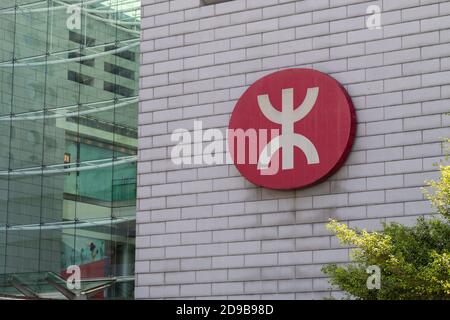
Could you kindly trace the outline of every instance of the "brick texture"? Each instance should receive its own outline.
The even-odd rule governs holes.
[[[442,138],[450,136],[449,119],[443,114],[450,111],[450,18],[449,1],[429,0],[378,0],[234,0],[207,6],[199,0],[143,0],[143,29],[141,49],[141,84],[146,94],[141,96],[140,109],[138,184],[136,298],[258,298],[319,299],[333,295],[338,297],[342,294],[330,286],[320,270],[323,264],[349,262],[349,249],[342,246],[324,227],[329,218],[335,218],[352,226],[374,230],[380,228],[381,221],[411,223],[418,216],[433,213],[420,190],[425,179],[435,178],[437,174],[434,164],[444,157]],[[245,89],[260,77],[278,70],[293,67],[308,67],[330,74],[344,85],[350,94],[357,110],[358,126],[354,148],[344,166],[325,182],[304,190],[281,192],[262,189],[247,182],[232,165],[207,166],[203,165],[175,166],[170,159],[172,131],[177,128],[193,129],[194,120],[202,120],[204,127],[225,129],[235,103]],[[367,6],[378,3],[382,8],[382,30],[368,30],[365,26]]]

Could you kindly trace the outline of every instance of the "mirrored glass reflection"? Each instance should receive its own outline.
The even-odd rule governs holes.
[[[134,279],[136,170],[140,23],[140,0],[2,0],[0,6],[0,126],[0,295],[24,298],[85,299],[133,299]],[[67,269],[74,265],[80,268],[82,288],[78,290],[66,289]]]

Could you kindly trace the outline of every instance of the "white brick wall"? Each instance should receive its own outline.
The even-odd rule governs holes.
[[[139,162],[137,230],[136,298],[258,298],[317,299],[334,294],[320,268],[324,263],[347,263],[349,252],[324,228],[328,218],[336,218],[354,227],[377,229],[382,221],[411,224],[417,216],[433,213],[420,190],[424,180],[437,177],[435,164],[443,155],[442,137],[450,137],[449,120],[443,113],[450,110],[450,1],[440,0],[234,0],[214,5],[201,5],[201,0],[143,0],[143,21],[141,83]],[[283,192],[257,188],[241,177],[234,166],[174,166],[170,160],[170,134],[174,128],[192,128],[194,119],[203,119],[204,127],[225,129],[236,101],[245,89],[260,77],[280,69],[294,67],[309,67],[328,73],[342,83],[351,95],[357,111],[358,125],[355,145],[345,165],[332,177],[319,185],[303,190]],[[366,10],[371,3],[381,5],[383,29],[371,31],[365,28]]]

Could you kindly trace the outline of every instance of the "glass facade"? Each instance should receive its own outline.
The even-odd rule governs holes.
[[[48,279],[41,275],[50,273],[59,279],[67,277],[66,269],[74,264],[80,266],[82,283],[108,282],[93,298],[133,298],[134,281],[136,170],[140,20],[140,0],[1,0],[0,5],[0,294],[19,295],[25,293],[19,289],[27,286],[27,279],[44,282]]]

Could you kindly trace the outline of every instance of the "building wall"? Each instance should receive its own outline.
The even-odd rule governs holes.
[[[361,0],[235,0],[215,5],[201,5],[200,0],[143,0],[139,144],[136,279],[136,298],[257,298],[318,299],[341,293],[332,290],[321,268],[323,264],[348,262],[350,253],[324,227],[331,217],[355,227],[378,229],[382,222],[413,223],[418,216],[433,213],[421,191],[424,180],[438,177],[435,165],[444,153],[442,139],[450,136],[450,118],[442,114],[450,110],[450,1],[426,0],[365,1]],[[204,165],[175,166],[170,159],[172,130],[179,128],[192,129],[195,119],[202,120],[204,128],[226,128],[235,103],[246,88],[259,78],[274,71],[294,67],[308,67],[327,73],[342,83],[352,97],[357,113],[357,136],[352,152],[342,168],[325,182],[310,188],[294,191],[274,191],[253,186],[240,175],[233,165],[208,166]],[[382,30],[366,29],[366,9],[373,4],[382,6]]]

